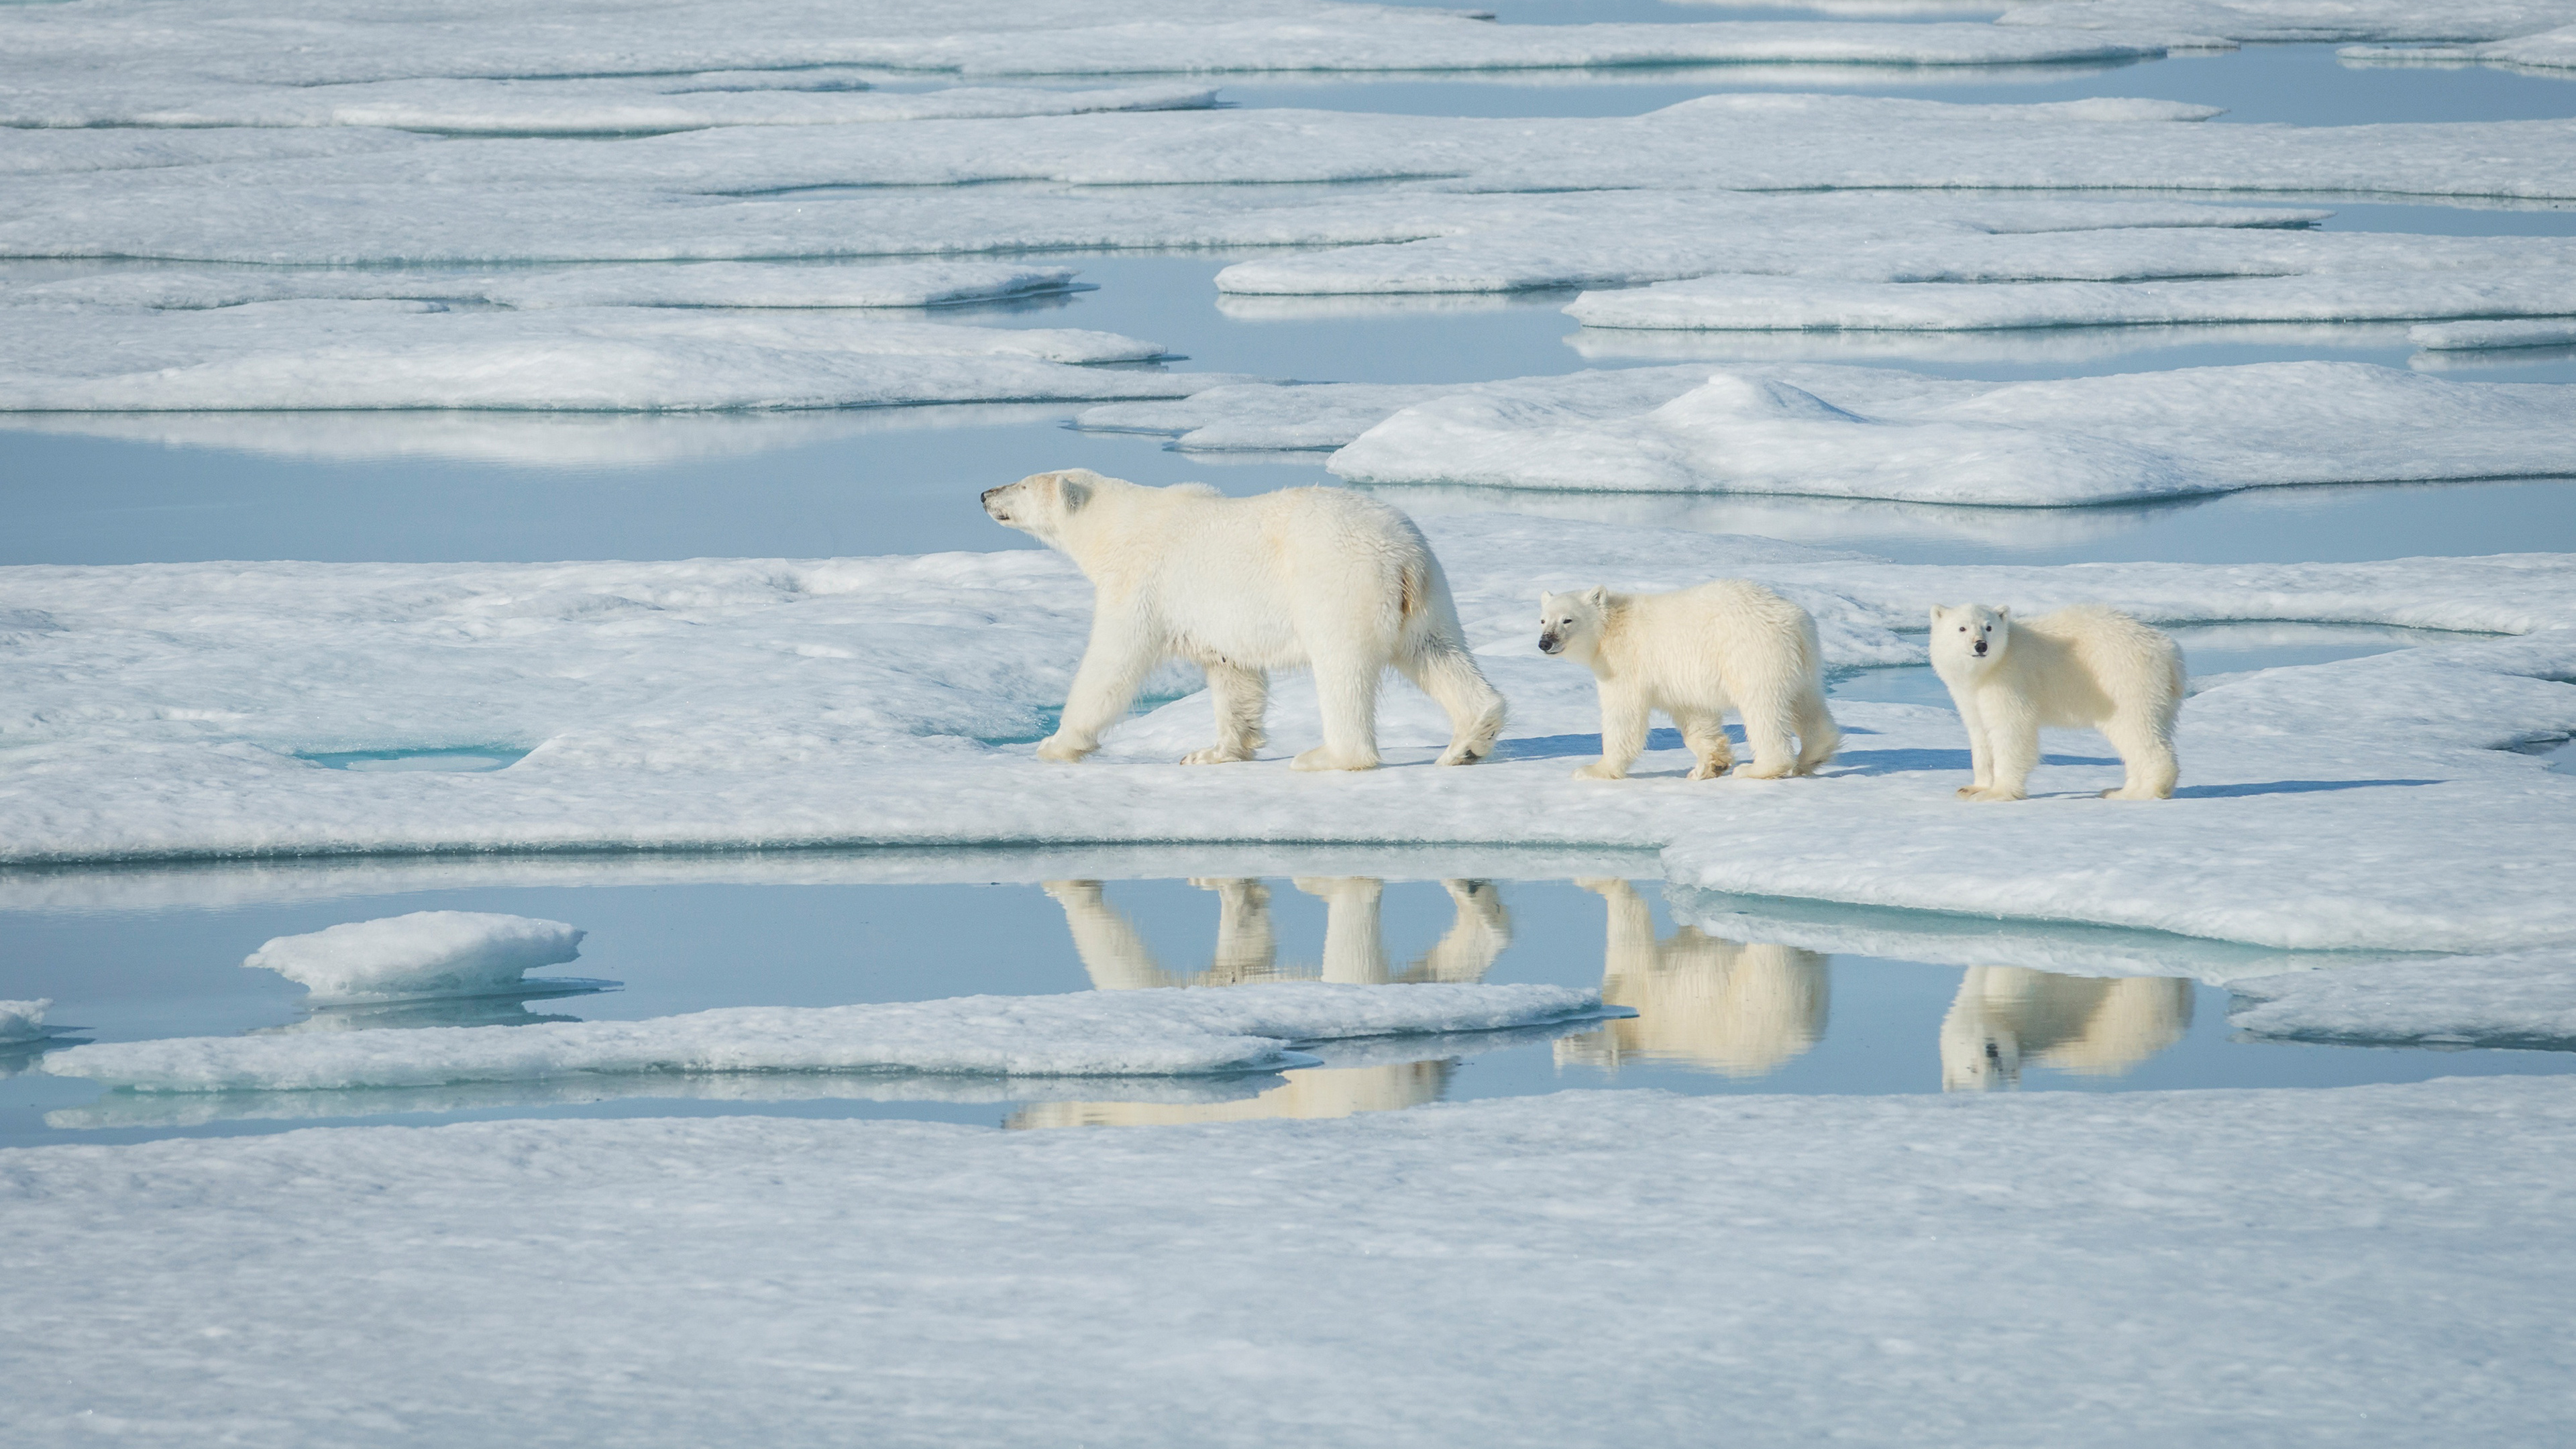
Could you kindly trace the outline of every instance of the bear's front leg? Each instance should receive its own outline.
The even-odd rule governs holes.
[[[1058,729],[1036,748],[1041,760],[1064,762],[1078,761],[1099,749],[1099,734],[1124,716],[1138,689],[1162,657],[1154,633],[1126,614],[1097,610],[1086,649],[1073,681]]]
[[[2021,701],[2006,701],[2000,708],[1990,699],[1980,701],[1980,713],[1985,730],[1989,774],[1985,784],[1966,797],[1980,802],[2025,800],[2027,780],[2039,759],[2039,723],[2036,711]]]
[[[1602,758],[1573,772],[1576,779],[1621,780],[1645,747],[1652,710],[1643,693],[1612,689],[1603,684],[1599,690],[1602,715]]]
[[[1262,727],[1266,709],[1266,673],[1219,660],[1205,668],[1216,719],[1217,743],[1182,757],[1181,764],[1196,765],[1250,761],[1264,741]]]
[[[1370,770],[1379,764],[1375,732],[1376,693],[1385,660],[1361,654],[1316,657],[1311,664],[1323,726],[1324,744],[1293,757],[1291,768],[1305,771]]]
[[[1992,783],[1992,754],[1982,712],[1978,709],[1973,696],[1954,687],[1952,691],[1953,699],[1968,737],[1972,762],[1972,781],[1968,786],[1960,787],[1956,793],[1960,799],[1977,799]]]
[[[1686,744],[1696,757],[1696,762],[1688,777],[1692,780],[1714,779],[1727,774],[1734,766],[1731,742],[1724,728],[1722,711],[1689,716],[1677,721],[1683,732]]]

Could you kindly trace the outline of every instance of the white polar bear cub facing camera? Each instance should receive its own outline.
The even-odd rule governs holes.
[[[1468,764],[1488,754],[1503,726],[1506,707],[1468,653],[1445,578],[1417,528],[1399,511],[1346,490],[1305,486],[1237,500],[1201,483],[1153,488],[1079,469],[1036,474],[981,495],[987,514],[1068,554],[1096,588],[1093,625],[1057,731],[1037,748],[1041,759],[1074,762],[1096,751],[1101,732],[1123,717],[1144,680],[1167,659],[1182,658],[1204,667],[1216,715],[1217,741],[1182,760],[1185,765],[1248,761],[1262,744],[1269,669],[1307,666],[1315,675],[1325,743],[1294,758],[1293,768],[1360,770],[1378,765],[1374,715],[1382,672],[1391,665],[1445,708],[1454,730],[1440,764]]]
[[[1810,773],[1833,756],[1842,738],[1825,705],[1817,630],[1806,610],[1762,586],[1743,580],[1719,580],[1674,593],[1627,595],[1600,588],[1542,596],[1540,650],[1588,665],[1595,675],[1602,714],[1603,758],[1576,771],[1577,778],[1621,779],[1645,746],[1653,712],[1671,716],[1698,761],[1688,777],[1696,781],[1725,774],[1735,765],[1722,718],[1729,707],[1739,711],[1755,761],[1742,778],[1770,779]]]
[[[2016,622],[2006,608],[1972,604],[1931,607],[1931,661],[1950,692],[1970,738],[1973,783],[1958,792],[1962,798],[1985,801],[2025,799],[2028,776],[2038,761],[2041,726],[2097,729],[2109,739],[2125,765],[2125,785],[2101,792],[2107,799],[2170,799],[2179,771],[2171,739],[2186,685],[2180,650],[2168,636],[2128,615],[2099,605],[2077,605]]]

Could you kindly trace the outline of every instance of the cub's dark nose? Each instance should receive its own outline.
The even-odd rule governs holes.
[[[1975,655],[1982,657],[1988,653],[1989,649],[1988,641],[1980,639],[1975,642],[1973,651]]]

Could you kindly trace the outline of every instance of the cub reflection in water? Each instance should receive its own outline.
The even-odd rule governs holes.
[[[1602,896],[1609,907],[1602,1000],[1636,1009],[1637,1017],[1612,1021],[1599,1031],[1559,1039],[1555,1044],[1556,1062],[1614,1069],[1627,1059],[1672,1062],[1739,1077],[1764,1075],[1813,1046],[1826,1029],[1830,992],[1825,955],[1783,945],[1738,943],[1708,936],[1687,926],[1659,941],[1649,904],[1627,881],[1595,878],[1575,883]]]
[[[1212,958],[1206,970],[1186,974],[1165,969],[1127,916],[1108,903],[1100,881],[1048,881],[1043,888],[1064,910],[1076,949],[1096,988],[1104,990],[1216,986],[1298,979],[1364,984],[1479,981],[1511,941],[1511,920],[1494,883],[1480,880],[1441,881],[1453,904],[1453,921],[1442,939],[1400,973],[1392,971],[1382,932],[1383,880],[1363,877],[1299,877],[1294,887],[1326,904],[1325,938],[1321,965],[1279,962],[1269,886],[1250,878],[1193,878],[1190,884],[1219,896],[1219,919]],[[1166,1124],[1271,1118],[1325,1118],[1410,1107],[1440,1098],[1456,1065],[1453,1058],[1352,1068],[1312,1068],[1286,1072],[1284,1085],[1245,1100],[1199,1104],[1056,1102],[1032,1104],[1006,1119],[1011,1128]]]
[[[2076,977],[2012,967],[1970,967],[1940,1030],[1943,1089],[1951,1091],[2017,1087],[2025,1064],[2099,1077],[2120,1075],[2183,1038],[2192,1018],[2192,984],[2188,979],[2141,977],[2107,978]]]

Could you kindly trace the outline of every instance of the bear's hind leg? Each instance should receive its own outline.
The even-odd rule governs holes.
[[[2123,761],[2125,778],[2123,787],[2102,791],[2103,798],[2130,800],[2170,799],[2178,776],[2178,765],[2166,731],[2158,729],[2153,721],[2127,720],[2116,717],[2103,726],[2103,731]]]
[[[1713,779],[1724,775],[1735,766],[1730,740],[1724,728],[1722,710],[1688,715],[1678,719],[1686,744],[1697,760],[1688,777],[1693,780]]]
[[[1797,731],[1801,745],[1795,774],[1811,775],[1838,752],[1842,743],[1842,733],[1832,719],[1821,688],[1811,684],[1801,691],[1797,704]]]
[[[1506,702],[1478,670],[1471,655],[1452,641],[1430,641],[1396,660],[1398,671],[1443,707],[1453,726],[1452,740],[1437,762],[1442,765],[1469,765],[1489,755],[1506,720]]]
[[[1323,726],[1324,744],[1295,756],[1291,768],[1308,771],[1373,769],[1380,763],[1375,738],[1375,703],[1384,663],[1376,657],[1358,658],[1344,656],[1315,658],[1313,668]]]
[[[1784,690],[1767,689],[1734,693],[1754,759],[1751,767],[1737,770],[1737,779],[1780,779],[1798,769],[1799,757],[1793,742],[1798,718],[1796,695]]]
[[[1262,727],[1267,703],[1267,677],[1263,671],[1221,661],[1206,667],[1217,727],[1217,743],[1184,756],[1181,761],[1185,766],[1249,761],[1264,742]]]

